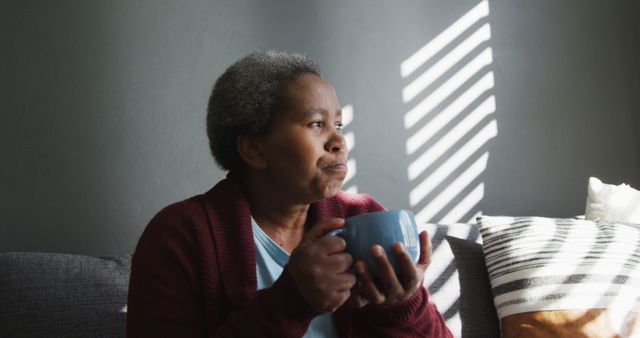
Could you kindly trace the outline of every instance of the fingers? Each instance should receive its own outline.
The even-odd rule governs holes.
[[[425,268],[430,264],[431,260],[431,242],[429,238],[428,234],[426,231],[422,231],[419,235],[420,243],[421,247],[420,254],[417,264],[419,265],[423,265],[426,267]]]
[[[378,304],[395,304],[404,301],[413,295],[417,289],[421,287],[423,278],[424,270],[420,265],[416,265],[413,259],[404,246],[400,243],[395,243],[391,249],[398,266],[398,272],[396,273],[390,259],[383,248],[378,245],[374,245],[371,249],[371,254],[378,269],[380,283],[377,284],[367,269],[366,264],[361,261],[356,262],[355,267],[362,285],[362,293],[372,302]],[[422,235],[423,242],[429,238]],[[427,254],[425,259],[430,259],[427,250]]]
[[[380,276],[382,283],[384,293],[388,296],[403,293],[403,287],[399,281],[396,275],[395,271],[384,250],[380,245],[374,245],[371,249],[371,254],[373,258],[377,265]]]
[[[399,267],[398,276],[399,278],[404,290],[410,290],[414,288],[416,284],[421,283],[424,270],[417,268],[411,256],[407,251],[404,246],[400,243],[396,243],[392,248],[394,254]]]
[[[304,251],[302,254],[291,258],[287,267],[289,273],[298,287],[304,298],[309,304],[313,308],[320,312],[333,311],[344,303],[350,297],[350,289],[355,285],[357,281],[353,273],[347,272],[348,267],[352,264],[352,259],[350,255],[346,253],[336,254],[322,257],[318,255],[308,255]]]
[[[332,276],[334,277],[325,281],[328,282],[319,288],[326,290],[321,290],[316,293],[314,298],[316,298],[319,303],[324,305],[318,307],[322,309],[321,312],[327,311],[331,312],[335,311],[351,297],[351,289],[353,288],[357,281],[354,275],[350,273],[343,273]]]
[[[298,246],[292,253],[289,261],[289,265],[294,265],[305,270],[317,265],[320,273],[341,273],[346,271],[353,263],[353,259],[351,255],[345,251],[346,245],[341,238],[331,237],[323,238],[307,246]]]
[[[334,282],[335,284],[335,289],[339,291],[337,292],[349,291],[356,284],[357,280],[355,276],[351,273],[346,272],[336,275]]]
[[[309,305],[317,311],[321,313],[328,312],[334,312],[341,306],[351,297],[351,291],[348,287],[347,289],[343,290],[334,291],[330,293],[323,293],[319,292],[312,295]]]
[[[337,253],[344,252],[347,246],[345,240],[340,237],[334,236],[327,236],[322,238],[317,239],[314,244],[318,246],[322,251],[328,254],[332,254]]]
[[[375,304],[383,304],[386,299],[385,294],[380,291],[366,265],[363,261],[357,261],[355,264],[355,269],[358,275],[359,281],[361,285],[360,290],[362,296],[371,302]]]
[[[338,253],[336,254],[332,254],[328,259],[327,265],[331,267],[331,269],[341,273],[347,272],[346,270],[353,265],[353,259],[351,255],[347,253]],[[354,276],[350,272],[349,275]]]
[[[346,289],[346,290],[336,292],[335,295],[335,301],[333,302],[333,306],[331,306],[328,310],[328,311],[333,313],[349,299],[351,295],[351,293],[350,289]]]
[[[361,280],[357,280],[356,284],[352,287],[349,302],[355,307],[359,309],[369,304],[369,300],[362,294],[362,282]]]
[[[305,233],[300,244],[307,244],[313,242],[322,237],[328,232],[341,227],[344,226],[344,219],[338,218],[331,218],[319,222],[309,229]]]

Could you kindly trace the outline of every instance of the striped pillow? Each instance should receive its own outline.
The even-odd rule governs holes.
[[[499,217],[483,216],[478,218],[478,224],[483,240],[483,248],[496,308],[501,324],[503,337],[614,337],[618,335],[624,337],[640,337],[640,241],[640,225],[627,223],[534,217]]]

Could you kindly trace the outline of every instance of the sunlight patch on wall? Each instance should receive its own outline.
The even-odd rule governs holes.
[[[490,29],[489,24],[485,24],[472,35],[467,38],[457,47],[450,52],[411,83],[403,89],[403,101],[408,102],[415,98],[416,96],[437,79],[449,70],[465,56],[469,54],[474,49],[479,46],[482,42],[488,41],[490,37]]]
[[[427,177],[415,186],[410,192],[410,203],[413,207],[421,202],[432,192],[446,180],[453,172],[464,164],[469,158],[492,138],[497,136],[497,125],[495,121],[492,121],[487,125],[470,140],[456,151],[454,154],[447,157],[445,162],[437,168]],[[419,219],[420,222],[433,222],[436,220],[428,219]]]
[[[437,88],[426,98],[405,114],[405,128],[409,129],[413,127],[422,119],[430,113],[447,98],[448,98],[474,75],[487,66],[491,64],[492,60],[492,52],[489,47],[480,54],[475,57],[472,61],[468,63],[454,75],[442,85]]]
[[[408,58],[401,65],[400,75],[408,81],[402,92],[402,99],[410,107],[404,115],[404,126],[410,132],[406,144],[406,152],[410,159],[407,175],[412,187],[409,193],[409,203],[416,212],[417,222],[467,222],[469,216],[480,213],[474,208],[484,197],[484,184],[478,182],[487,165],[489,154],[486,150],[487,143],[498,134],[497,123],[492,117],[496,110],[496,101],[491,92],[494,87],[494,75],[490,68],[493,61],[493,53],[490,46],[491,30],[488,22],[489,6],[488,1],[482,1]]]
[[[485,118],[489,115],[495,112],[495,100],[492,95],[472,112],[468,115],[459,123],[448,131],[445,135],[438,139],[436,143],[418,157],[408,168],[408,173],[409,179],[414,180],[427,168],[456,144]],[[495,136],[496,130],[491,129],[489,138]],[[407,152],[409,152],[409,144],[407,141]],[[416,201],[412,201],[412,205],[417,204]]]
[[[441,50],[475,23],[489,15],[489,6],[487,1],[482,1],[475,7],[469,11],[445,30],[406,60],[401,65],[401,73],[402,77],[407,77],[423,64],[427,62],[430,58]]]
[[[407,144],[407,152],[409,156],[416,151],[456,117],[467,107],[474,101],[478,99],[481,95],[491,89],[494,86],[493,73],[488,73],[479,80],[462,94],[451,104],[437,116],[427,123],[408,139]]]
[[[441,192],[426,205],[416,216],[417,218],[424,219],[431,219],[448,204],[452,202],[454,198],[460,194],[466,187],[479,177],[486,168],[488,157],[488,153],[484,153],[481,158],[477,160]],[[458,222],[462,219],[454,219],[452,223]]]
[[[350,126],[353,120],[353,115],[354,111],[352,105],[347,105],[342,108],[342,114],[343,132],[348,148],[350,152],[355,148],[355,135]],[[348,173],[343,183],[342,190],[353,193],[358,193],[358,188],[352,181],[357,172],[357,167],[356,160],[350,157],[347,162],[348,169]]]

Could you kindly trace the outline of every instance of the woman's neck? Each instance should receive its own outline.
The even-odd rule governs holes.
[[[250,206],[252,216],[256,222],[268,236],[282,247],[288,252],[291,252],[300,241],[304,233],[309,208],[309,204],[294,204],[286,203],[286,199],[282,199],[282,192],[272,188],[257,180],[248,177],[240,184],[246,195]]]

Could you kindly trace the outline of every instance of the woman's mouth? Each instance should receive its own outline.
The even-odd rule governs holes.
[[[335,163],[322,167],[323,170],[331,172],[340,173],[345,173],[349,170],[345,162],[338,162],[340,163]]]

